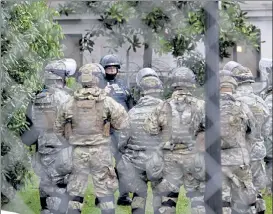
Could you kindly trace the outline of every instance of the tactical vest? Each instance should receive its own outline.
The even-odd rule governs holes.
[[[38,94],[35,99],[33,104],[32,111],[32,117],[33,123],[38,131],[53,131],[53,128],[54,124],[57,114],[57,107],[53,105],[57,105],[54,102],[54,94],[47,90],[44,90],[44,91]]]
[[[109,81],[109,83],[112,89],[110,92],[109,96],[113,98],[113,99],[124,107],[127,112],[129,110],[127,102],[129,94],[129,93],[125,86],[122,84],[117,80],[112,80],[114,81]]]
[[[171,133],[171,140],[172,144],[176,147],[180,149],[185,149],[194,147],[195,143],[195,132],[197,131],[199,126],[201,122],[201,118],[197,118],[199,113],[196,104],[197,100],[193,97],[183,96],[183,98],[181,99],[175,100],[177,99],[172,99],[169,103],[171,110],[171,122],[169,122],[170,126],[168,127],[170,128],[169,133]],[[180,144],[179,146],[177,145]]]
[[[162,100],[155,98],[150,98],[145,104],[145,96],[140,103],[134,107],[133,108],[129,113],[131,128],[131,138],[128,144],[128,148],[134,150],[145,150],[148,148],[154,148],[160,144],[160,135],[153,136],[145,132],[143,128],[144,122],[148,115],[155,109],[158,104],[162,102]]]
[[[82,136],[86,136],[99,135],[103,134],[104,122],[102,117],[103,115],[103,107],[104,101],[86,100],[75,100],[75,104],[73,112],[72,129],[73,135]]]
[[[221,99],[220,108],[221,140],[221,148],[224,149],[240,148],[242,147],[246,148],[245,139],[245,131],[246,131],[245,127],[246,125],[242,119],[242,113],[241,109],[242,107],[240,102],[235,100],[234,98],[228,95],[223,96],[222,94]]]
[[[245,122],[242,117],[244,113],[242,110],[241,102],[235,100],[235,98],[231,95],[226,94],[221,96],[220,107],[220,114],[221,148],[221,159],[222,165],[242,165],[249,164],[250,158],[249,160],[249,155],[248,146],[246,140],[246,126]]]
[[[262,131],[262,127],[265,121],[265,114],[264,109],[265,107],[263,103],[262,102],[262,98],[252,94],[244,94],[240,95],[237,95],[235,98],[243,102],[248,105],[248,106],[252,112],[256,120],[255,127],[255,138],[260,140],[262,141],[263,139],[261,135]]]

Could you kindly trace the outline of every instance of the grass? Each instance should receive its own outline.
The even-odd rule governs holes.
[[[21,214],[39,214],[40,204],[39,200],[38,185],[38,180],[36,175],[31,183],[30,181],[24,189],[17,193],[15,199],[8,204],[2,207],[3,210],[20,213]],[[91,179],[90,184],[85,195],[85,200],[82,214],[100,214],[100,211],[94,204],[95,197],[93,189]],[[185,196],[185,192],[182,187],[181,190],[177,206],[177,213],[186,213],[184,214],[190,213],[189,200]],[[150,185],[149,187],[149,192],[146,207],[146,214],[153,214],[152,203],[152,195]],[[116,210],[116,214],[131,214],[130,207],[122,206],[118,206]],[[267,209],[266,214],[272,214],[272,197],[265,197],[266,201]],[[118,196],[118,191],[115,195],[116,201]]]

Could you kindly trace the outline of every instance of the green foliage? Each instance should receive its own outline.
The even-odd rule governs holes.
[[[18,2],[2,1],[2,19],[3,23],[1,31],[1,60],[2,65],[1,82],[1,113],[2,117],[1,130],[1,135],[2,139],[1,143],[2,159],[2,182],[6,182],[6,186],[10,185],[14,188],[8,189],[3,188],[1,193],[4,197],[1,203],[7,203],[13,194],[9,193],[22,187],[28,175],[29,159],[26,148],[21,144],[20,135],[29,127],[25,115],[29,101],[34,97],[35,93],[42,88],[42,73],[44,66],[48,61],[62,56],[60,49],[60,41],[63,37],[61,27],[53,21],[53,17],[59,14],[55,10],[49,9],[45,1],[24,1]]]
[[[67,87],[73,90],[74,91],[82,87],[80,83],[78,83],[74,77],[70,77],[66,79],[66,83]]]
[[[189,51],[180,58],[179,57],[180,62],[180,66],[184,66],[189,68],[193,71],[196,76],[196,78],[197,84],[201,86],[204,85],[205,81],[205,61],[201,53],[200,53],[193,51]]]
[[[67,16],[70,14],[72,14],[76,13],[76,9],[75,11],[74,6],[72,3],[69,3],[64,5],[60,4],[59,5],[59,9],[58,11],[60,15],[64,15],[63,14]]]
[[[192,63],[193,57],[184,57],[184,55],[195,50],[198,42],[204,41],[205,29],[205,2],[197,1],[164,1],[159,4],[155,2],[143,1],[138,1],[126,2],[122,1],[108,2],[100,2],[98,1],[89,3],[88,10],[100,16],[98,20],[101,24],[100,26],[90,30],[80,43],[83,50],[93,51],[94,41],[95,37],[104,36],[109,38],[108,43],[112,50],[111,52],[115,52],[127,42],[129,42],[128,52],[133,46],[133,52],[139,48],[144,47],[145,54],[148,47],[152,47],[155,52],[161,54],[171,52],[174,57],[182,57],[190,62],[185,62],[187,65],[199,63]],[[219,56],[221,60],[230,56],[229,50],[236,45],[236,43],[244,44],[248,47],[254,47],[259,52],[259,30],[247,20],[246,13],[241,10],[239,2],[235,1],[221,1],[221,8],[218,21],[220,27],[219,44]],[[203,58],[200,65],[193,69],[198,74],[202,74]],[[198,82],[202,84],[204,77],[198,76]],[[76,8],[83,4],[79,2],[75,2]],[[139,41],[144,39],[144,43]]]
[[[9,204],[3,207],[3,210],[5,210],[22,214],[30,214],[28,213],[39,214],[40,212],[40,205],[38,187],[38,179],[34,174],[32,181],[27,184],[26,188],[17,193],[17,198]],[[99,208],[94,205],[95,198],[95,194],[91,179],[90,179],[89,183],[84,199],[84,203],[82,211],[83,214],[100,214],[101,212]],[[177,203],[176,212],[179,213],[186,213],[186,214],[190,213],[190,201],[186,196],[185,188],[181,187]],[[153,212],[152,203],[153,201],[152,194],[153,196],[151,186],[149,181],[148,186],[148,194],[146,203],[146,207],[145,214],[151,214],[155,212]],[[272,214],[272,197],[268,196],[264,196],[266,203],[266,210],[265,214]],[[130,206],[116,206],[116,213],[121,214],[130,214],[131,210]],[[115,197],[116,202],[119,194],[116,190]]]

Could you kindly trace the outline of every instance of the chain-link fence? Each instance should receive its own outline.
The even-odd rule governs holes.
[[[116,213],[156,213],[153,199],[160,199],[158,213],[205,213],[212,214],[231,213],[231,208],[238,213],[250,212],[253,207],[258,208],[255,204],[262,196],[261,192],[255,191],[255,202],[246,204],[247,196],[235,191],[253,185],[252,179],[249,184],[247,178],[235,173],[237,169],[228,174],[225,170],[227,165],[221,163],[221,151],[223,151],[221,125],[219,66],[227,48],[236,45],[236,39],[258,48],[255,26],[243,24],[247,21],[237,3],[225,1],[197,2],[140,1],[132,2],[87,2],[79,2],[77,9],[86,13],[97,13],[101,16],[97,21],[102,26],[78,45],[85,43],[85,47],[94,52],[99,51],[93,47],[92,36],[108,36],[115,47],[124,49],[123,45],[129,43],[132,49],[143,48],[146,57],[143,62],[148,63],[158,74],[163,84],[164,92],[163,100],[169,100],[172,96],[174,89],[171,85],[174,68],[159,59],[149,62],[153,58],[150,54],[157,51],[158,47],[173,55],[177,59],[177,67],[187,66],[195,73],[198,87],[191,91],[191,97],[204,101],[203,142],[205,150],[200,152],[204,157],[196,166],[196,156],[177,155],[170,149],[170,153],[163,153],[163,165],[173,170],[159,179],[149,187],[148,196],[133,194],[132,209],[117,206]],[[93,186],[89,180],[74,181],[76,187],[73,191],[67,192],[67,184],[73,173],[62,173],[54,166],[63,167],[76,157],[70,151],[60,152],[68,147],[65,139],[57,136],[53,129],[43,130],[39,129],[58,117],[68,103],[54,102],[58,99],[62,100],[61,93],[57,96],[49,90],[40,86],[42,73],[47,61],[62,57],[57,53],[52,53],[58,45],[58,41],[52,42],[55,34],[59,34],[59,27],[54,28],[51,32],[46,25],[36,29],[42,22],[38,17],[32,2],[26,3],[18,2],[18,4],[2,2],[2,18],[5,24],[1,34],[4,44],[2,48],[1,97],[1,158],[2,162],[1,177],[1,201],[4,210],[12,210],[18,213],[39,213],[46,210],[50,213],[59,212],[64,214],[67,210],[68,202],[73,205],[74,212],[83,213],[100,213],[113,213],[112,201],[111,182],[116,176],[116,172],[106,164],[101,172],[96,169],[108,158],[104,150],[98,150],[105,159],[100,160],[96,150],[92,150],[101,139],[94,135],[90,136],[94,142],[90,147],[90,154],[82,153],[79,160],[99,158],[89,166],[93,178]],[[136,74],[143,67],[131,57],[129,62],[121,66],[119,77],[130,89],[137,90]],[[205,49],[205,56],[202,60],[199,54],[191,54],[187,58],[182,53],[196,51],[196,42],[204,41]],[[171,190],[166,196],[163,190],[157,195],[152,193],[155,183],[159,186]],[[17,15],[21,11],[34,14],[28,17],[32,22],[25,25],[26,19]],[[40,115],[44,120],[37,122],[42,126],[37,128],[33,123]],[[99,207],[94,206],[95,196],[101,199]],[[139,91],[134,96],[137,105],[141,97]],[[256,83],[255,90],[258,94],[264,90]],[[45,44],[35,47],[38,39],[44,40]],[[61,8],[68,13],[75,1],[69,6]],[[70,95],[80,97],[76,88],[74,92],[69,91]],[[232,169],[238,167],[242,172],[245,166],[235,164]],[[142,46],[135,35],[144,37]],[[48,23],[54,21],[44,13],[42,18],[47,18]],[[229,186],[223,186],[223,179],[228,180]],[[73,110],[73,117],[82,113]],[[272,72],[272,60],[271,65],[265,66]],[[183,122],[182,128],[192,122]],[[140,156],[135,151],[134,155],[142,161]],[[206,172],[198,177],[202,168]],[[79,192],[83,190],[87,191],[83,196]],[[145,171],[138,177],[147,176]],[[182,136],[185,130],[177,131]],[[233,176],[238,179],[239,184],[234,181]],[[28,12],[27,7],[32,7],[32,11]],[[267,204],[266,210],[273,209]],[[129,169],[128,176],[134,172]],[[144,116],[150,118],[150,112]],[[80,130],[81,134],[89,130]],[[143,203],[147,203],[146,212]],[[17,66],[21,73],[16,73]],[[266,84],[266,92],[270,84]],[[28,180],[25,184],[20,180]],[[33,24],[33,29],[27,26]],[[167,161],[177,158],[173,162]],[[55,98],[44,99],[51,96]],[[43,101],[38,103],[38,98]],[[88,104],[83,104],[88,109]],[[232,153],[229,158],[234,158]],[[12,33],[16,33],[13,39]],[[53,118],[49,116],[53,112]],[[188,144],[182,141],[182,145]],[[28,191],[29,195],[23,193]],[[53,151],[56,145],[56,152]]]

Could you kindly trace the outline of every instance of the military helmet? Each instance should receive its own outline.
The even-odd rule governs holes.
[[[98,85],[99,81],[98,74],[103,73],[105,72],[103,67],[97,63],[91,63],[83,66],[79,69],[80,77],[79,76],[79,81],[82,85],[84,87],[93,87]]]
[[[253,75],[249,68],[245,67],[238,63],[233,61],[229,61],[224,67],[223,70],[226,70],[231,71],[233,76],[239,84],[245,83],[249,82],[250,83],[255,83]]]
[[[76,70],[77,66],[76,62],[74,59],[68,58],[64,58],[66,59],[57,60],[50,62],[45,68],[45,78],[48,79],[52,80],[63,79],[67,76],[70,76],[74,74]]]
[[[220,88],[232,88],[234,92],[235,91],[238,85],[238,84],[234,77],[233,76],[232,72],[228,70],[221,70],[219,73],[220,84]]]
[[[139,86],[140,90],[140,93],[144,95],[155,93],[161,93],[163,90],[162,81],[161,83],[160,79],[154,76],[147,76],[143,78],[142,78],[138,86]]]
[[[109,54],[111,55],[105,55],[105,56],[101,58],[100,63],[104,69],[108,67],[113,66],[118,67],[116,68],[120,69],[121,65],[119,58],[115,55]]]
[[[193,72],[193,71],[186,67],[178,67],[173,70],[171,76],[171,86],[174,87],[180,87],[191,88],[195,88],[196,80],[195,81],[195,76]]]
[[[139,71],[136,76],[136,82],[139,87],[140,84],[140,80],[141,82],[142,78],[149,76],[153,76],[159,78],[158,74],[152,69],[150,68],[144,68],[140,70]]]

